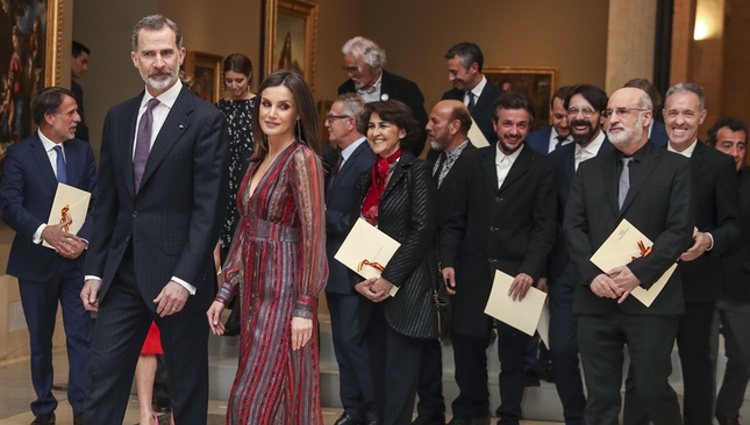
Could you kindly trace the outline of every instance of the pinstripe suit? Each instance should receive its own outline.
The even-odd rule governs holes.
[[[378,228],[402,244],[384,270],[381,276],[400,288],[396,296],[378,304],[362,299],[363,324],[370,347],[376,391],[379,396],[378,402],[382,407],[384,425],[410,424],[418,381],[419,364],[424,346],[424,339],[438,337],[437,320],[431,295],[432,290],[437,284],[437,268],[433,248],[433,240],[436,223],[436,189],[427,164],[414,158],[409,152],[403,152],[393,171],[379,204]],[[363,200],[370,184],[370,172],[362,175],[359,187],[359,200]]]

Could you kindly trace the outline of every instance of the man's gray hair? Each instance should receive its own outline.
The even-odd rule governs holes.
[[[644,90],[639,88],[642,92],[640,97],[639,100],[639,108],[642,109],[647,109],[653,112],[653,108],[654,108],[652,99],[648,92]]]
[[[698,96],[700,109],[701,111],[705,111],[705,100],[702,87],[698,84],[686,82],[682,82],[672,86],[667,90],[665,98],[665,105],[667,99],[672,95],[678,92],[682,91],[686,91],[694,94]]]
[[[360,36],[357,36],[347,41],[342,48],[342,53],[345,54],[351,53],[355,58],[361,57],[365,63],[374,68],[380,70],[385,66],[386,60],[386,55],[384,50],[373,41]]]
[[[150,31],[158,31],[162,29],[166,26],[174,32],[178,49],[183,48],[183,39],[181,31],[177,24],[170,19],[160,14],[155,14],[144,17],[140,19],[133,29],[131,37],[132,50],[137,52],[138,44],[138,36],[140,31],[144,29]]]
[[[354,93],[347,93],[337,97],[335,100],[341,102],[342,106],[342,114],[355,118],[356,127],[358,132],[365,135],[369,119],[370,118],[365,116],[365,102],[360,96]]]

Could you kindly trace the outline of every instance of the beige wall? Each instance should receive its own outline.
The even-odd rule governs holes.
[[[608,9],[608,1],[595,0],[555,3],[545,0],[507,1],[485,0],[463,0],[469,7],[458,8],[456,2],[440,1],[426,2],[418,0],[382,0],[368,3],[368,31],[362,35],[370,36],[387,50],[388,68],[417,82],[424,94],[428,111],[446,89],[450,88],[443,56],[448,47],[460,41],[472,41],[479,44],[484,53],[486,66],[559,66],[559,84],[572,84],[580,82],[589,82],[603,87],[605,82]]]
[[[616,89],[621,87],[632,78],[646,78],[653,81],[653,69],[655,36],[656,0],[610,0],[609,9],[609,16],[606,73],[606,93],[611,93]]]
[[[739,118],[750,123],[750,109],[748,103],[747,95],[750,91],[750,79],[748,79],[748,69],[750,69],[750,51],[747,47],[747,43],[750,38],[750,4],[747,0],[727,0],[727,5],[725,27],[723,75],[722,82],[723,103],[722,114]]]

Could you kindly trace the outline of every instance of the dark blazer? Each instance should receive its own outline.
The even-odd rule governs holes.
[[[497,139],[497,135],[493,129],[492,122],[494,114],[494,105],[498,98],[503,94],[503,90],[494,85],[488,80],[480,96],[476,101],[475,106],[471,112],[472,117],[490,144],[493,144]],[[452,89],[443,93],[442,100],[450,99],[464,101],[465,91],[456,89]]]
[[[460,334],[486,337],[488,318],[483,312],[492,286],[494,270],[498,269],[512,276],[522,272],[530,275],[535,281],[543,275],[555,237],[556,197],[554,164],[538,153],[527,147],[523,148],[510,170],[501,188],[497,189],[497,177],[495,165],[495,151],[495,145],[471,151],[456,171],[456,182],[452,186],[451,207],[441,233],[440,248],[441,266],[456,269],[457,293],[451,298],[454,314],[454,330]]]
[[[436,199],[435,186],[428,165],[405,151],[401,156],[391,175],[379,204],[378,228],[401,244],[383,271],[381,276],[399,288],[396,296],[385,300],[385,316],[388,323],[394,330],[407,336],[422,338],[436,338],[438,334],[437,314],[433,304],[432,291],[438,286],[437,264],[432,247],[436,223]],[[366,172],[360,176],[356,209],[357,213],[371,184],[370,174]],[[370,301],[363,299],[363,311],[366,318],[373,305]],[[357,278],[357,283],[363,279]]]
[[[740,303],[750,303],[750,174],[744,166],[738,174],[739,178],[740,224],[742,232],[740,239],[726,253],[726,257],[724,263],[724,281],[725,295],[730,301]]]
[[[369,172],[372,168],[375,160],[375,156],[366,140],[360,146],[355,149],[334,178],[326,187],[326,246],[329,268],[329,274],[326,288],[326,292],[345,294],[354,294],[353,285],[347,268],[334,258],[335,255],[359,216],[354,210],[356,195],[355,188],[361,175]]]
[[[418,124],[420,133],[413,145],[406,148],[417,157],[420,155],[423,149],[426,138],[425,127],[427,123],[428,119],[427,113],[424,107],[424,98],[422,93],[417,84],[412,81],[383,69],[382,71],[381,90],[381,100],[393,99],[401,101],[410,108]],[[346,93],[356,93],[356,88],[353,80],[348,79],[338,87],[337,93],[340,95]]]
[[[696,210],[695,215],[695,224],[699,231],[711,233],[715,243],[712,250],[706,252],[700,257],[688,262],[682,262],[679,269],[682,276],[685,302],[698,302],[715,301],[721,291],[722,255],[741,235],[738,221],[739,207],[736,167],[732,158],[698,141],[690,160],[693,178]]]
[[[228,138],[221,112],[183,87],[168,115],[151,149],[138,192],[134,188],[132,152],[136,129],[136,122],[143,93],[111,109],[107,114],[104,125],[96,203],[93,210],[94,226],[86,264],[86,274],[100,276],[103,281],[99,294],[100,300],[104,299],[126,251],[131,245],[138,286],[144,300],[153,300],[173,275],[195,286],[197,293],[188,298],[185,311],[206,310],[213,299],[216,289],[215,273],[212,252],[218,238],[218,230],[222,216],[226,171]],[[147,302],[148,308],[155,309],[155,303]]]
[[[630,164],[631,184],[621,211],[617,205],[619,175],[618,168],[619,158],[618,151],[611,151],[584,162],[579,166],[566,206],[564,229],[568,239],[570,255],[577,268],[581,281],[575,292],[574,312],[580,314],[604,314],[616,308],[630,314],[676,315],[684,312],[680,273],[675,273],[649,309],[632,297],[628,297],[623,304],[617,304],[617,300],[597,297],[589,288],[590,283],[601,271],[588,260],[611,234],[622,219],[626,219],[654,242],[652,254],[635,260],[628,265],[646,289],[651,286],[691,244],[694,221],[694,199],[690,163],[685,157],[655,147],[652,143],[648,143],[633,156],[640,162]]]
[[[443,222],[447,217],[447,213],[451,202],[451,197],[452,191],[451,186],[453,186],[457,180],[457,175],[460,164],[467,160],[470,156],[471,152],[476,150],[477,148],[469,142],[446,175],[441,185],[437,188],[438,200],[437,208],[438,222],[438,234]],[[439,152],[431,149],[428,153],[427,157],[427,161],[431,175],[433,171],[435,163],[439,157]],[[437,176],[432,176],[437,185]]]
[[[5,159],[3,179],[0,183],[0,211],[5,222],[16,231],[8,261],[7,273],[21,279],[35,281],[48,281],[73,268],[82,269],[85,253],[75,260],[69,260],[62,257],[53,250],[32,242],[33,235],[40,225],[47,222],[55,196],[58,182],[40,138],[36,132],[33,135],[9,147]],[[95,189],[96,169],[92,148],[88,143],[77,139],[73,139],[64,143],[63,147],[66,160],[68,185],[90,192]],[[91,215],[89,214],[78,235],[86,240],[90,237]]]
[[[548,155],[549,146],[549,142],[551,135],[552,130],[552,126],[550,125],[534,131],[529,134],[526,141],[526,145],[532,148],[536,151],[544,155]]]
[[[563,230],[563,222],[565,209],[568,198],[575,176],[575,143],[571,143],[553,151],[548,156],[551,161],[555,163],[557,170],[557,203],[558,207],[557,212],[557,236],[554,247],[550,256],[549,265],[547,273],[547,277],[553,278],[561,274],[570,260],[568,252],[567,239]],[[605,136],[605,138],[596,156],[613,152],[615,148]]]

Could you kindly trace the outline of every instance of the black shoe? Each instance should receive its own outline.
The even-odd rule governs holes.
[[[540,385],[540,380],[539,376],[536,372],[528,370],[527,370],[524,376],[524,386],[527,387],[539,387]]]
[[[440,417],[435,417],[419,416],[413,421],[412,421],[411,425],[445,425],[445,419]]]
[[[334,425],[362,425],[364,424],[360,421],[356,420],[350,416],[346,413],[343,413],[334,423]]]
[[[54,413],[49,413],[51,414],[43,414],[36,416],[35,420],[29,425],[55,425],[56,421],[56,417]]]
[[[446,425],[489,425],[489,418],[454,418]]]

